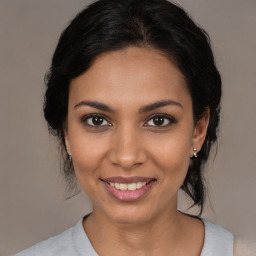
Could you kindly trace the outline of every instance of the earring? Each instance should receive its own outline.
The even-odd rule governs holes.
[[[193,148],[194,153],[193,154],[196,159],[198,157],[197,153],[197,149],[195,148]]]
[[[72,160],[72,156],[69,152],[69,148],[66,148],[68,156],[69,161],[71,162]]]

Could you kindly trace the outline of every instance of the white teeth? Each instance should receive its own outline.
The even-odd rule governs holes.
[[[146,184],[146,182],[142,182],[142,186],[145,186]]]
[[[137,189],[141,188],[143,186],[142,183],[143,182],[138,182],[136,186]]]
[[[121,187],[118,189],[123,190],[127,190],[128,186],[127,184],[120,183],[119,187]]]
[[[138,189],[139,189],[147,184],[145,183],[147,182],[128,183],[130,184],[122,183],[116,183],[110,182],[109,184],[113,187],[117,188],[115,189],[124,190],[128,190],[132,191]]]
[[[128,190],[136,190],[136,183],[130,183],[132,184],[128,184]]]

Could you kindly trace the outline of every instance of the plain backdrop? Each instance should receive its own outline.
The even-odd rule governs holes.
[[[69,200],[65,200],[65,187],[60,170],[58,144],[54,138],[48,134],[47,126],[42,113],[43,98],[45,87],[43,80],[45,73],[49,67],[51,58],[61,31],[65,28],[74,15],[91,1],[72,0],[0,0],[0,137],[0,256],[6,256],[23,249],[41,240],[58,233],[73,225],[83,216],[91,210],[89,199],[82,193]],[[176,0],[176,2],[185,8],[191,15],[210,35],[218,67],[223,77],[223,90],[221,132],[217,155],[214,162],[207,165],[208,196],[206,208],[203,216],[239,235],[248,239],[255,239],[256,235],[256,171],[255,167],[256,151],[256,113],[256,0]],[[189,202],[181,193],[179,209],[186,209]]]

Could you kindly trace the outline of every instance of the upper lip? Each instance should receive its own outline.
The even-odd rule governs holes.
[[[126,177],[117,176],[115,177],[102,178],[101,180],[109,183],[122,183],[126,184],[133,183],[141,182],[145,182],[147,183],[151,181],[156,180],[155,178],[145,177],[140,176]]]

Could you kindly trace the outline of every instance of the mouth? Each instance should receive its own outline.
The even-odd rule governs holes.
[[[154,178],[140,177],[131,177],[127,178],[121,177],[110,177],[112,178],[100,179],[104,185],[108,193],[115,198],[121,201],[135,201],[140,199],[151,190],[152,186],[156,183],[156,179]]]

